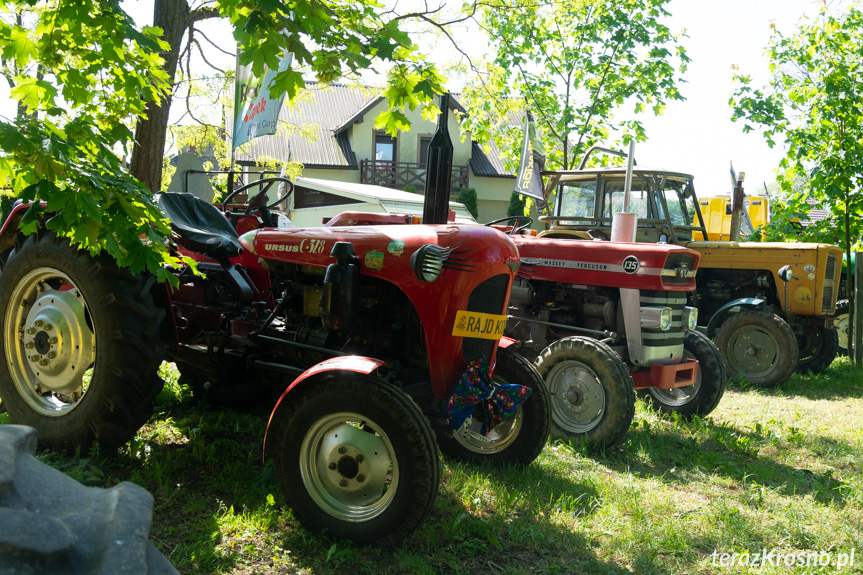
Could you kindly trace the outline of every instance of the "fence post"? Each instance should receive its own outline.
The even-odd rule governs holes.
[[[856,258],[856,253],[854,258],[853,297],[853,325],[851,331],[853,338],[853,342],[849,341],[849,345],[853,343],[853,353],[852,357],[854,365],[860,366],[863,361],[863,336],[863,303],[863,298],[859,297],[863,292],[863,267],[863,258]],[[848,268],[850,271],[850,267],[851,254],[848,254]]]

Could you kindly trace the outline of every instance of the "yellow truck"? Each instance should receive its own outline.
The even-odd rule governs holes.
[[[632,177],[629,211],[639,216],[634,238],[640,242],[664,242],[686,246],[701,253],[701,259],[696,278],[697,286],[689,302],[699,310],[698,319],[706,334],[714,340],[722,355],[729,376],[741,376],[753,384],[767,387],[781,384],[797,370],[819,372],[827,368],[837,354],[837,334],[832,324],[841,272],[842,252],[836,245],[811,243],[754,243],[711,240],[691,174],[635,166]],[[554,215],[539,218],[557,231],[586,232],[596,239],[610,239],[613,213],[623,212],[626,170],[622,166],[543,172],[546,197],[555,203]]]
[[[712,241],[731,241],[731,231],[732,199],[730,195],[699,198],[699,210],[703,218],[707,237],[699,230],[693,230],[693,239],[697,241],[707,240]],[[769,198],[761,196],[747,196],[744,201],[744,209],[741,214],[741,235],[745,237],[770,221],[769,204]],[[697,228],[699,227],[698,214],[693,214],[692,225]]]

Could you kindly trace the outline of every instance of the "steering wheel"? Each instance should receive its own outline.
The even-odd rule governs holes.
[[[293,191],[294,187],[294,183],[283,177],[276,177],[272,178],[263,178],[240,187],[232,192],[221,201],[226,210],[231,199],[238,194],[247,190],[255,186],[263,186],[260,192],[257,193],[250,202],[250,206],[257,198],[259,205],[267,200],[267,193],[274,183],[278,182],[286,184],[285,190],[276,200],[269,204],[263,204],[267,208],[272,208],[287,199]],[[247,209],[245,213],[250,213],[251,210]]]
[[[294,183],[283,177],[261,179],[236,189],[223,200],[222,204],[226,214],[231,214],[228,210],[228,203],[234,196],[255,186],[261,187],[261,190],[251,198],[244,212],[245,215],[249,215],[255,210],[259,211],[265,227],[276,227],[269,210],[284,201],[290,196],[294,189]],[[277,199],[267,205],[268,198],[267,194],[272,185],[277,182],[285,185],[285,189]]]
[[[485,224],[487,226],[491,226],[503,223],[503,222],[514,221],[512,228],[509,232],[509,235],[515,235],[530,227],[533,222],[532,218],[528,216],[509,216],[494,220]],[[520,225],[522,221],[526,223]]]
[[[609,240],[609,236],[603,230],[596,228],[588,230],[588,233],[594,238],[607,241]]]

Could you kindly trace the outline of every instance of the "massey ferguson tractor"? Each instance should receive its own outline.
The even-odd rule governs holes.
[[[696,251],[701,255],[696,278],[697,290],[688,292],[689,304],[699,309],[698,319],[705,327],[706,335],[714,340],[723,358],[728,377],[740,376],[756,386],[776,386],[788,379],[796,370],[823,371],[836,355],[837,337],[830,320],[835,310],[842,255],[838,246],[809,243],[763,243],[728,241],[692,241],[693,233],[707,234],[691,176],[683,173],[636,166],[632,178],[630,209],[639,217],[635,237],[638,242],[680,245]],[[554,216],[539,218],[550,223],[552,234],[585,233],[598,240],[607,240],[611,234],[613,214],[622,211],[624,199],[625,167],[584,168],[591,151],[585,157],[578,170],[544,172],[546,196],[555,195]]]
[[[676,412],[684,417],[708,415],[718,404],[725,390],[725,372],[719,351],[707,337],[695,330],[698,310],[687,305],[687,298],[694,289],[699,253],[676,245],[592,241],[586,233],[555,229],[533,234],[513,234],[522,264],[510,295],[507,334],[518,341],[518,350],[535,361],[551,398],[553,433],[583,440],[592,447],[607,447],[623,440],[633,417],[636,392],[660,412]],[[515,224],[523,229],[529,224],[519,221]]]
[[[197,261],[197,274],[190,266],[173,270],[180,287],[173,291],[145,274],[130,274],[105,255],[92,256],[45,229],[24,237],[17,226],[28,206],[17,205],[0,231],[3,267],[0,276],[0,338],[4,355],[0,367],[0,397],[13,422],[36,427],[42,445],[59,449],[99,441],[104,448],[128,442],[151,415],[153,401],[163,384],[156,372],[162,360],[175,361],[183,376],[227,403],[270,393],[274,402],[265,437],[265,456],[271,458],[290,507],[307,528],[360,542],[389,545],[403,539],[421,523],[435,501],[440,475],[438,445],[451,455],[473,461],[530,463],[540,453],[549,433],[550,413],[541,378],[530,362],[508,348],[499,347],[510,290],[520,260],[512,240],[492,227],[428,224],[348,225],[350,217],[335,217],[325,228],[278,228],[266,195],[273,178],[243,206],[233,204],[234,193],[218,208],[187,193],[162,194],[157,201],[172,224],[178,249]],[[452,429],[453,411],[461,412],[458,428]]]

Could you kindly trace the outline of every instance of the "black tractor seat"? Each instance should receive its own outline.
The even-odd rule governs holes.
[[[156,195],[157,203],[171,223],[174,230],[180,237],[180,244],[186,248],[215,260],[237,257],[242,253],[243,249],[239,242],[239,236],[231,223],[217,207],[189,193],[166,192]]]

